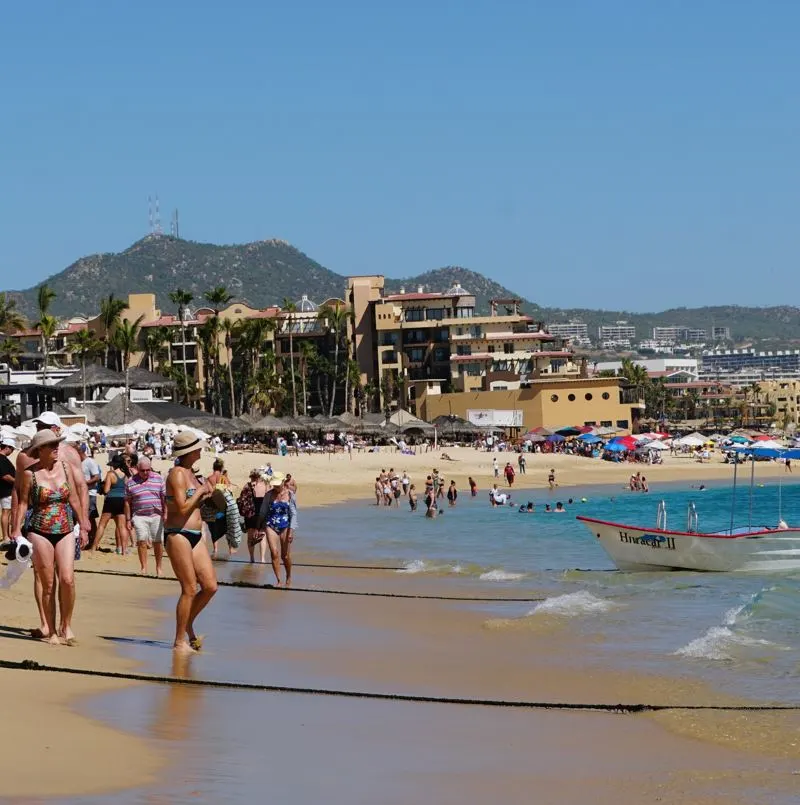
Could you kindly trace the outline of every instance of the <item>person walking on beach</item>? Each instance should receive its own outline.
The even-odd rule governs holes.
[[[139,458],[137,465],[137,471],[125,484],[125,516],[127,527],[135,535],[141,574],[146,574],[148,549],[153,547],[157,577],[162,577],[163,542],[165,503],[165,489],[163,477],[152,470],[150,459],[144,456]]]
[[[406,471],[404,470],[401,478],[402,492],[404,496],[408,495],[410,483],[410,479]]]
[[[259,515],[259,527],[265,528],[270,552],[273,571],[276,579],[276,586],[283,586],[280,573],[281,557],[281,544],[288,539],[285,532],[289,529],[291,518],[290,495],[291,491],[280,474],[276,473],[270,480],[271,489],[264,498]],[[291,568],[287,568],[288,576]]]
[[[124,508],[125,494],[125,486],[130,474],[124,455],[118,454],[112,457],[109,465],[109,469],[103,481],[103,492],[105,496],[102,514],[98,526],[95,544],[99,546],[102,540],[109,521],[113,519],[115,526],[116,554],[127,555],[129,536],[126,525]]]
[[[259,469],[255,468],[250,471],[249,480],[243,487],[238,499],[238,506],[240,514],[244,518],[247,535],[247,541],[251,564],[255,561],[255,546],[260,545],[260,562],[265,564],[267,544],[265,532],[258,529],[258,520],[261,506],[268,489]]]
[[[81,511],[87,516],[78,518],[80,523],[88,522],[89,501],[87,487],[82,475],[80,454],[73,446],[64,443],[60,451],[60,458],[72,466],[81,477],[78,492],[81,503]],[[15,464],[16,468],[15,485],[12,494],[12,506],[10,522],[16,524],[16,515],[23,476],[26,469],[34,469],[38,461],[31,456],[30,447],[18,453]],[[43,605],[43,591],[40,577],[34,563],[34,596],[40,620],[40,627],[31,631],[32,637],[45,638],[49,637]],[[58,415],[51,411],[44,411],[33,421],[37,431],[49,430],[57,436],[61,435],[62,423]],[[25,535],[27,528],[21,532]]]
[[[450,507],[455,507],[458,495],[455,480],[451,480],[447,493],[447,499]]]
[[[515,473],[512,464],[509,462],[507,462],[504,469],[504,473],[507,483],[509,487],[513,487],[515,477]]]
[[[197,636],[194,629],[195,620],[217,592],[218,585],[209,553],[202,536],[202,521],[199,510],[202,503],[213,494],[214,486],[210,481],[200,483],[193,468],[207,445],[190,431],[177,433],[174,441],[172,454],[178,460],[166,478],[166,514],[164,530],[165,547],[173,569],[181,586],[181,592],[176,609],[176,631],[174,645],[175,650],[184,653],[192,653],[201,647],[202,639]]]
[[[78,512],[80,539],[84,547],[88,540],[88,527],[85,509],[81,501],[79,491],[83,477],[81,472],[58,455],[64,438],[47,429],[38,432],[33,438],[28,455],[37,462],[22,473],[13,533],[15,539],[22,535],[22,530],[29,508],[31,512],[28,537],[33,547],[33,561],[42,591],[41,606],[45,621],[41,638],[54,645],[65,644],[71,646],[76,644],[71,624],[75,601],[74,567],[76,534],[74,514]],[[56,628],[56,581],[58,581],[58,600],[60,612],[60,623]]]
[[[383,485],[380,476],[376,476],[374,488],[376,499],[376,506],[380,506],[382,502],[383,498]]]
[[[520,452],[518,459],[518,466],[520,475],[526,474],[526,459],[524,453]]]
[[[554,490],[557,485],[556,480],[555,469],[551,467],[548,477],[548,483],[550,490]]]
[[[102,475],[100,466],[91,455],[89,447],[83,443],[80,447],[82,473],[88,489],[89,548],[89,552],[93,552],[97,544],[97,523],[98,513],[97,502],[98,488]]]
[[[791,459],[787,458],[785,460],[785,472],[792,473]]]
[[[499,466],[498,461],[496,457],[493,457],[492,463],[493,469],[493,477],[495,478],[499,478]]]
[[[4,541],[11,536],[11,526],[10,519],[12,503],[12,496],[16,478],[16,473],[14,467],[9,458],[15,447],[14,441],[7,437],[3,437],[0,441],[0,532]]]

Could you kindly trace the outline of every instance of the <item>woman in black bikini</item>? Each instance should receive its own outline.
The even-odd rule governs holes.
[[[193,467],[200,457],[203,448],[208,446],[190,431],[178,433],[173,444],[173,455],[179,461],[168,473],[166,481],[166,514],[164,534],[165,547],[173,569],[181,585],[181,591],[176,610],[176,632],[174,650],[187,653],[199,650],[203,642],[194,631],[194,620],[217,592],[217,581],[207,547],[202,538],[202,521],[199,507],[214,491],[213,482],[198,483]]]
[[[29,455],[39,460],[22,477],[14,532],[15,538],[21,535],[27,512],[31,511],[28,537],[33,547],[32,560],[43,587],[42,602],[48,637],[43,639],[52,644],[75,645],[76,641],[71,628],[71,621],[75,600],[74,568],[75,546],[75,522],[73,512],[83,512],[81,544],[84,548],[88,542],[88,522],[79,495],[79,481],[76,470],[71,464],[59,459],[59,447],[63,439],[50,430],[42,430],[36,434],[29,449]],[[56,630],[56,573],[59,587],[60,626]]]

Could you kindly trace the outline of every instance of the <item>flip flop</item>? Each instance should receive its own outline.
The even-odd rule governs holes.
[[[196,637],[189,642],[191,648],[196,651],[200,651],[203,645],[205,635],[201,635]]]

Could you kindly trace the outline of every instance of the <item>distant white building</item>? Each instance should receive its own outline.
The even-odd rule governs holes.
[[[591,342],[588,333],[588,327],[586,323],[576,320],[571,320],[568,322],[549,323],[547,329],[550,334],[560,337],[569,339],[572,344],[586,347],[590,346]]]
[[[696,381],[699,375],[698,368],[698,361],[694,359],[666,357],[654,358],[656,359],[632,360],[635,365],[643,366],[651,377],[661,377],[680,372],[690,376]],[[596,363],[593,368],[596,373],[607,371],[618,372],[622,367],[622,361],[604,361]]]
[[[653,328],[653,340],[663,342],[670,344],[695,344],[704,343],[707,339],[707,331],[702,328],[691,328],[680,325],[671,325],[669,326],[658,326]]]
[[[731,337],[730,328],[726,326],[712,326],[712,339],[716,341],[719,340],[730,340]]]
[[[625,342],[629,343],[635,340],[635,326],[629,325],[627,321],[618,321],[612,324],[602,325],[598,328],[598,337],[601,342],[612,342],[619,343]]]

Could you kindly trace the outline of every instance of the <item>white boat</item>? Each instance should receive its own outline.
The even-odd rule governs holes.
[[[678,531],[668,530],[664,527],[650,528],[612,522],[581,516],[577,520],[582,521],[597,539],[619,569],[627,571],[654,571],[667,570],[777,572],[800,570],[800,528],[790,528],[783,525],[774,529],[730,529],[718,532]]]

